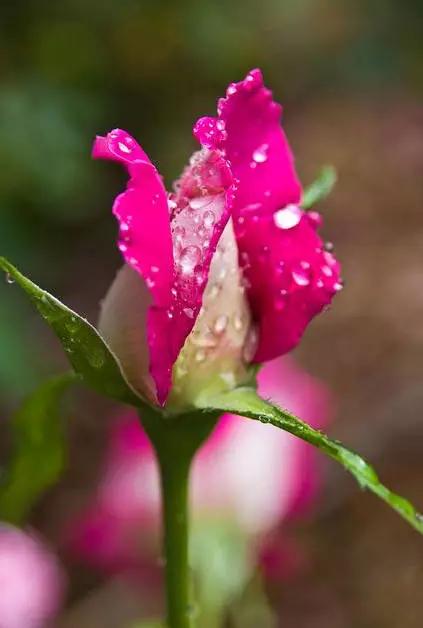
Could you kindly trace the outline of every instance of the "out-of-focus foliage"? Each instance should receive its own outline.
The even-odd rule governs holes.
[[[7,470],[0,482],[0,520],[23,525],[31,508],[35,502],[59,477],[63,470],[66,450],[64,421],[61,415],[61,402],[63,394],[74,378],[70,375],[62,375],[47,381],[30,396],[11,420],[10,427],[12,434],[13,445]]]

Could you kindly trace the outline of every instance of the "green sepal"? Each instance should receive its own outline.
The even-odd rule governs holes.
[[[104,395],[125,403],[138,407],[143,406],[144,402],[129,385],[124,376],[117,359],[97,330],[85,319],[62,303],[58,299],[39,287],[21,273],[9,262],[4,258],[0,256],[0,268],[5,272],[12,282],[16,282],[36,307],[42,317],[52,329],[60,341],[75,372],[85,384]]]

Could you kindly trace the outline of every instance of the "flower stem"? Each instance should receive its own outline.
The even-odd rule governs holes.
[[[189,478],[191,463],[196,452],[214,426],[218,416],[216,413],[196,413],[170,419],[153,410],[146,413],[144,409],[142,413],[142,423],[151,440],[156,452],[160,470],[163,508],[163,546],[166,576],[166,611],[168,628],[194,628],[194,611],[190,578],[189,555],[189,525],[188,500]]]
[[[167,621],[169,628],[193,628],[193,609],[191,597],[190,576],[188,553],[189,528],[188,523],[188,482],[191,457],[175,450],[173,457],[159,456],[163,504],[164,548],[166,571],[166,587]]]

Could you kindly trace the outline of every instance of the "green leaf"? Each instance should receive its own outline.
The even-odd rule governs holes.
[[[4,258],[0,256],[0,268],[6,272],[9,278],[20,286],[36,307],[43,318],[55,332],[61,343],[73,368],[86,384],[100,393],[123,402],[140,407],[143,402],[130,387],[126,381],[116,358],[96,329],[86,320],[63,304],[57,299],[33,283]]]
[[[303,209],[309,209],[330,194],[337,180],[337,175],[334,167],[329,165],[323,167],[319,174],[317,179],[309,186],[304,190],[301,203],[300,204]]]
[[[208,400],[208,407],[202,409],[210,411],[218,409],[223,412],[229,412],[271,424],[292,434],[313,445],[338,462],[355,477],[361,488],[370,490],[390,506],[413,527],[423,535],[423,517],[408,500],[394,493],[381,483],[374,469],[362,458],[356,453],[343,446],[340,442],[331,439],[323,433],[314,429],[295,416],[260,398],[254,389],[246,388],[240,388],[230,392]]]
[[[64,392],[75,379],[75,375],[71,373],[50,379],[44,383],[34,392],[27,399],[11,420],[11,425],[13,448],[10,461],[4,478],[0,486],[0,520],[11,522],[17,524],[24,522],[29,511],[39,496],[57,480],[64,467],[65,453],[65,442],[60,411],[60,402]]]

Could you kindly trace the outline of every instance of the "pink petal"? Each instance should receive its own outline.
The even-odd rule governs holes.
[[[150,372],[156,384],[158,403],[165,403],[171,384],[172,368],[194,324],[199,312],[212,258],[220,237],[229,218],[232,198],[232,176],[226,160],[218,152],[204,150],[195,154],[177,185],[177,191],[169,201],[159,174],[135,140],[124,131],[114,130],[105,137],[96,138],[93,156],[118,161],[126,166],[131,177],[125,192],[116,198],[113,209],[121,227],[119,247],[127,263],[143,277],[154,301],[148,310],[147,337],[149,350]],[[138,312],[120,311],[118,318],[103,308],[102,319],[106,320],[109,339],[118,358],[122,359],[124,371],[132,385],[145,381],[145,374],[138,370],[146,360],[143,356],[131,356],[134,346],[134,323]],[[127,295],[128,277],[121,275],[112,295],[124,295],[127,304],[138,302]],[[138,351],[145,351],[143,339],[136,333]],[[116,299],[111,297],[106,301],[115,303]],[[140,320],[144,314],[140,311]]]
[[[325,307],[340,288],[339,266],[335,259],[323,250],[323,244],[316,230],[321,218],[313,211],[307,217],[298,206],[301,195],[301,187],[295,172],[292,154],[280,124],[281,107],[273,101],[271,92],[264,87],[261,72],[253,69],[244,80],[228,86],[226,98],[219,101],[217,118],[202,118],[197,122],[194,133],[204,145],[219,147],[229,160],[237,185],[233,206],[234,224],[251,310],[258,327],[256,350],[251,357],[257,362],[269,360],[290,351],[299,341],[310,320]]]
[[[93,150],[93,157],[117,161],[125,165],[131,177],[124,192],[117,197],[113,206],[113,212],[119,221],[119,248],[126,262],[136,270],[144,279],[153,298],[153,305],[149,308],[148,319],[148,343],[150,351],[150,371],[156,384],[159,402],[164,400],[170,387],[171,369],[173,362],[167,340],[169,336],[169,322],[167,314],[172,299],[171,292],[174,279],[174,269],[168,204],[166,192],[159,174],[144,152],[132,137],[124,131],[116,129],[104,137],[97,137]]]
[[[315,212],[306,213],[296,206],[291,205],[272,214],[261,215],[253,212],[245,217],[237,232],[241,263],[244,272],[253,319],[257,322],[259,343],[254,361],[263,362],[287,353],[297,345],[311,319],[330,303],[334,295],[342,288],[339,264],[331,253],[324,250],[324,245],[317,232],[317,227],[320,223]]]
[[[294,168],[293,157],[284,133],[280,125],[282,107],[273,101],[271,92],[264,87],[261,72],[257,69],[250,72],[243,81],[229,85],[226,98],[220,99],[218,106],[218,118],[201,118],[194,127],[194,134],[204,146],[222,148],[231,165],[232,173],[238,181],[234,210],[240,216],[245,207],[255,204],[261,204],[260,212],[272,211],[291,203],[298,203],[301,196],[301,187]]]
[[[175,183],[176,194],[171,195],[169,202],[172,208],[171,226],[173,242],[173,251],[175,262],[175,282],[172,292],[174,298],[169,313],[173,321],[174,327],[172,354],[177,357],[198,316],[202,304],[203,296],[207,283],[212,259],[221,236],[230,217],[233,195],[232,176],[226,160],[216,151],[201,150],[193,155],[180,180]]]

